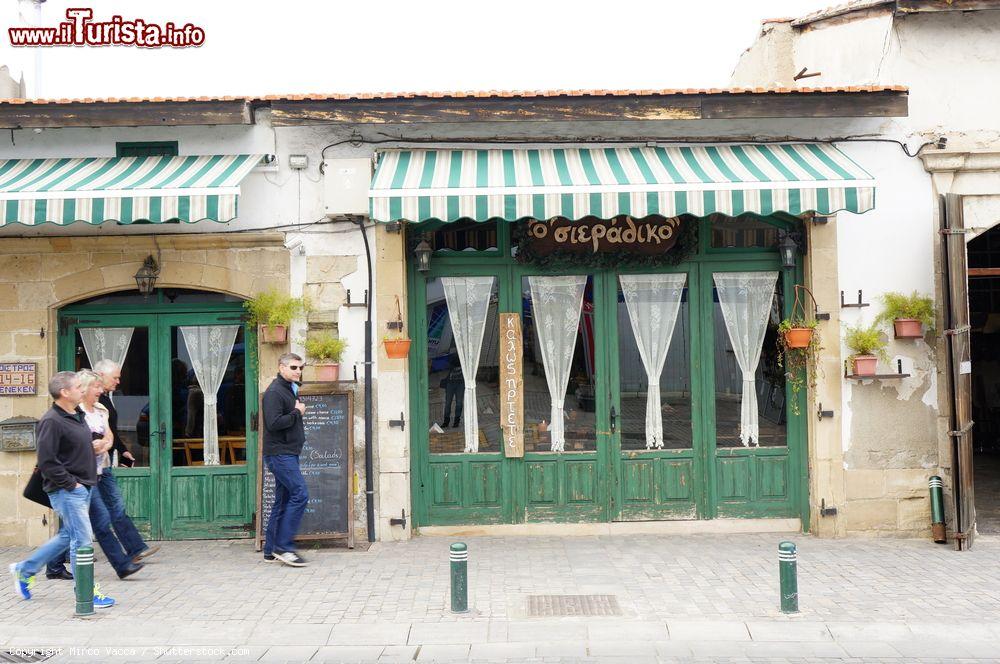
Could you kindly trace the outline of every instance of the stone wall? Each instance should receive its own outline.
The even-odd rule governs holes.
[[[136,288],[133,276],[147,255],[159,256],[161,270],[156,286],[211,290],[247,297],[269,287],[289,289],[289,259],[282,234],[263,233],[251,234],[169,235],[136,237],[120,236],[94,237],[16,238],[0,240],[0,361],[37,362],[38,396],[0,397],[0,421],[13,416],[39,417],[51,405],[45,387],[56,366],[57,318],[59,307],[102,294]],[[20,493],[35,463],[35,452],[0,453],[0,545],[36,545],[47,539],[51,524],[48,511],[22,498]],[[262,346],[260,350],[261,367],[275,366],[277,357],[286,347]],[[270,380],[270,372],[262,368],[259,378],[263,387]]]

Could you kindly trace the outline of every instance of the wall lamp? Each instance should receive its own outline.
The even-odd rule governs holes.
[[[134,276],[139,291],[144,297],[148,297],[154,290],[156,281],[160,272],[160,268],[155,258],[151,255],[148,255]]]
[[[414,248],[414,252],[417,262],[417,270],[421,272],[428,272],[430,269],[430,262],[433,251],[429,243],[425,239],[421,239],[420,243]]]

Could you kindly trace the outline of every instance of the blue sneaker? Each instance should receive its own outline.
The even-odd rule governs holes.
[[[93,603],[95,608],[109,608],[115,605],[115,600],[102,592],[99,585],[95,583],[94,590],[94,596]]]
[[[36,577],[33,575],[26,577],[18,571],[16,562],[9,565],[10,573],[14,580],[15,592],[25,600],[31,600],[31,588],[34,586]]]

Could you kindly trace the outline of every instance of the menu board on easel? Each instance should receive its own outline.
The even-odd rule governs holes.
[[[349,547],[354,547],[353,506],[352,494],[353,480],[353,394],[329,383],[306,383],[300,388],[299,399],[307,406],[304,417],[305,441],[300,458],[300,467],[309,492],[309,499],[296,540],[346,539]],[[263,462],[263,452],[258,457],[256,547],[260,551],[274,499],[275,479]],[[263,419],[259,429],[264,432]]]

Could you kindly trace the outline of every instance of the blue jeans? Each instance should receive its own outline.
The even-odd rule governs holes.
[[[61,520],[59,531],[54,537],[37,549],[25,560],[17,564],[17,570],[26,576],[34,575],[50,560],[62,555],[69,548],[71,564],[75,573],[76,555],[79,548],[93,545],[93,536],[89,514],[92,490],[80,484],[76,489],[70,490],[61,489],[48,494],[52,506]]]
[[[275,552],[284,552],[295,551],[294,538],[297,532],[308,501],[308,491],[299,466],[299,456],[290,454],[264,455],[264,461],[275,479],[275,499],[265,533],[264,554],[269,555]]]
[[[105,556],[116,572],[120,573],[126,569],[134,556],[129,554],[123,548],[125,542],[120,542],[113,527],[114,522],[113,515],[105,502],[103,488],[111,474],[103,474],[98,477],[98,485],[92,493],[89,509],[89,518],[92,530]],[[45,570],[50,573],[58,572],[70,551],[64,551],[61,555],[49,561]],[[146,548],[144,542],[139,550]],[[117,494],[117,484],[113,489]]]
[[[110,469],[104,469],[98,483],[98,489],[109,514],[113,529],[129,559],[133,558],[149,548],[131,519],[125,511],[125,503],[114,475]]]

